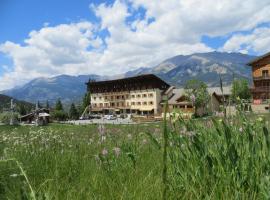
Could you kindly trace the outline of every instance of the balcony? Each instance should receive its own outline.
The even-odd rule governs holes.
[[[269,74],[265,74],[259,77],[253,77],[253,79],[254,81],[259,80],[270,80],[270,75]]]
[[[270,86],[262,86],[258,87],[254,87],[250,88],[251,90],[251,92],[263,92],[270,93]]]

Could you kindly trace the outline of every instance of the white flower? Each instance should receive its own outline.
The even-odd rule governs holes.
[[[127,137],[130,141],[132,139],[132,135],[130,134],[128,134]]]
[[[108,150],[104,148],[101,153],[103,156],[109,155],[108,154]]]
[[[118,147],[114,147],[113,150],[116,156],[118,157],[120,155],[121,151],[122,150]]]

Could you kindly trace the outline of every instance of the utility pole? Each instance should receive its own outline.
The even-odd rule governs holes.
[[[10,120],[10,125],[14,125],[15,121],[14,123],[14,106],[13,99],[11,99],[10,106],[11,117]]]

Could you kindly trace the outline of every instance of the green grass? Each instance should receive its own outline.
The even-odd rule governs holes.
[[[233,119],[225,120],[220,119],[194,120],[187,121],[181,120],[170,120],[164,128],[164,124],[118,125],[106,125],[104,133],[100,131],[97,125],[89,125],[81,126],[53,124],[45,127],[32,127],[26,126],[22,127],[0,126],[0,199],[153,199],[183,199],[268,199],[270,195],[270,147],[269,124],[266,120],[269,116],[264,116],[263,120],[257,117],[248,117],[241,115]]]

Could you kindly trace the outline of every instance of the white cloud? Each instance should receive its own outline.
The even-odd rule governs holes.
[[[260,54],[266,53],[266,52],[270,51],[270,27],[265,27],[261,28],[258,28],[253,31],[249,34],[240,34],[234,35],[228,40],[226,42],[222,48],[223,51],[235,52],[249,53],[247,52],[253,51],[257,52]]]
[[[30,33],[24,44],[18,44],[8,41],[0,45],[0,50],[12,58],[14,64],[12,72],[7,72],[0,79],[0,90],[12,87],[25,82],[39,76],[51,76],[59,74],[88,74],[92,73],[99,74],[117,74],[143,66],[152,66],[169,57],[179,54],[186,54],[211,51],[212,49],[200,41],[203,35],[214,36],[222,36],[235,31],[251,30],[261,23],[270,22],[270,5],[269,0],[248,0],[244,1],[240,0],[229,1],[225,0],[182,0],[168,0],[164,1],[156,0],[117,0],[111,5],[103,4],[90,6],[102,23],[81,22],[68,24],[63,24],[53,27],[46,23],[42,29]],[[259,41],[250,47],[259,52],[270,45],[265,46],[263,41]],[[136,10],[142,6],[146,11],[146,16],[140,19]],[[226,45],[225,49],[237,49],[238,39]],[[98,32],[104,29],[109,32],[109,36],[103,39],[98,36]],[[246,49],[238,48],[243,53]],[[262,37],[262,33],[255,36]]]

